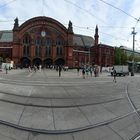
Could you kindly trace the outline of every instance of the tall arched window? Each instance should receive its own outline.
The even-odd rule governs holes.
[[[50,56],[51,55],[51,51],[52,41],[50,39],[46,39],[45,44],[45,54],[46,56]]]
[[[35,55],[36,57],[40,57],[41,55],[41,48],[42,42],[40,37],[38,37],[35,42]]]
[[[57,56],[61,56],[63,52],[63,44],[64,44],[62,39],[57,39],[56,42],[56,54]]]
[[[23,56],[28,57],[30,54],[30,46],[31,40],[29,35],[26,35],[23,39],[22,45],[23,47]]]

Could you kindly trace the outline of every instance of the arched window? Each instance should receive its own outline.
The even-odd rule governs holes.
[[[63,52],[63,47],[64,41],[61,39],[57,39],[56,42],[56,54],[57,56],[61,56]]]
[[[40,37],[38,37],[35,42],[35,53],[36,57],[40,57],[41,55],[41,48],[42,42]]]
[[[46,56],[50,56],[51,55],[51,51],[52,41],[50,39],[46,39],[45,44],[45,54]]]
[[[24,56],[28,57],[30,54],[30,46],[31,40],[29,35],[26,35],[23,39],[22,45],[23,47],[23,56]]]

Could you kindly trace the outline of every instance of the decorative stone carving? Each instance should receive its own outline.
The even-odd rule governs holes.
[[[13,21],[15,21],[13,30],[17,30],[19,26],[18,20],[17,16],[16,19]]]
[[[73,22],[69,21],[68,28],[68,33],[73,33],[73,30],[72,23]]]

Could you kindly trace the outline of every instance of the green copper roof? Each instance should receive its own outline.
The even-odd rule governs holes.
[[[94,39],[92,37],[88,36],[81,35],[75,34],[74,33],[73,41],[73,45],[79,46],[88,47],[94,46]]]
[[[0,42],[12,42],[13,40],[13,33],[14,32],[10,31],[6,30],[8,31],[0,31]]]

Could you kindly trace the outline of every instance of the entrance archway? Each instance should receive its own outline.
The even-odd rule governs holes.
[[[21,67],[28,68],[31,64],[31,60],[29,58],[25,57],[24,57],[20,59],[21,63]]]
[[[35,64],[38,68],[39,65],[42,65],[42,60],[40,58],[36,58],[32,60],[34,61],[32,62],[34,66]]]
[[[47,67],[45,68],[49,67],[49,69],[52,64],[53,66],[53,60],[50,58],[48,58],[43,61],[44,67]]]
[[[59,58],[57,59],[56,59],[54,63],[56,64],[54,65],[64,65],[65,64],[65,60],[63,58]]]

